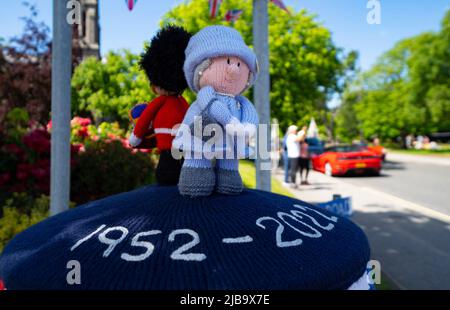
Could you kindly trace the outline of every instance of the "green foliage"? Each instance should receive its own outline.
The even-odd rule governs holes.
[[[375,65],[367,72],[360,74],[357,79],[347,86],[344,96],[344,101],[338,113],[337,122],[338,126],[337,133],[340,139],[351,139],[361,131],[366,139],[376,135],[385,140],[393,140],[399,136],[403,137],[410,133],[417,134],[426,134],[437,131],[450,131],[450,66],[450,9],[443,20],[441,32],[435,33],[424,33],[417,36],[400,41],[395,46],[380,57]]]
[[[78,203],[82,203],[102,198],[111,195],[126,191],[132,190],[140,186],[147,185],[153,182],[153,175],[154,163],[149,154],[148,154],[125,148],[120,140],[116,140],[106,141],[101,140],[90,142],[86,147],[85,151],[79,153],[75,160],[75,166],[72,171],[71,190],[71,198]]]
[[[72,78],[72,111],[73,115],[92,116],[94,120],[98,125],[102,120],[109,121],[118,121],[125,129],[129,124],[129,118],[128,113],[131,108],[138,103],[150,101],[153,95],[150,89],[149,83],[144,73],[139,69],[139,56],[131,54],[128,50],[119,52],[110,52],[106,55],[105,60],[98,60],[94,58],[89,58],[82,62],[76,69]]]
[[[3,217],[0,218],[0,252],[2,251],[7,242],[13,238],[17,234],[34,224],[40,222],[48,216],[49,204],[49,197],[43,196],[35,200],[32,199],[24,193],[16,194],[10,199],[8,199],[2,209]],[[25,207],[30,210],[25,213],[20,210]]]
[[[450,128],[450,87],[447,85],[441,84],[432,86],[427,92],[425,99],[426,105],[429,110],[432,123],[438,124],[437,129],[442,129],[442,131],[448,131]]]
[[[285,128],[289,125],[294,124],[303,125],[308,123],[311,117],[326,121],[330,118],[325,105],[327,97],[339,88],[339,78],[345,72],[346,66],[351,67],[354,63],[356,54],[349,55],[349,59],[333,44],[330,31],[314,20],[314,16],[304,11],[288,14],[269,2],[269,37],[271,90],[270,94],[271,110],[272,117],[279,120],[281,128]],[[218,16],[214,21],[210,19],[208,11],[208,1],[194,0],[180,4],[167,13],[163,18],[162,24],[173,23],[184,26],[190,32],[194,33],[206,26],[216,24],[231,26],[239,31],[248,45],[252,46],[253,39],[252,28],[252,0],[232,0],[224,1],[220,8]],[[227,22],[222,19],[228,9],[242,8],[244,14],[234,23]],[[186,96],[192,101],[192,93]],[[251,98],[251,93],[245,94]]]
[[[438,144],[438,149],[405,149],[391,148],[389,149],[389,153],[411,154],[420,155],[425,155],[435,157],[445,157],[450,158],[450,145],[448,144],[440,144],[439,146]]]
[[[11,142],[17,142],[23,137],[27,130],[29,119],[29,115],[26,109],[16,107],[9,111],[6,116],[4,125],[6,130],[7,136]]]
[[[1,209],[2,216],[0,218],[0,252],[2,251],[7,242],[19,233],[31,226],[47,218],[49,214],[50,200],[48,196],[43,195],[37,198],[33,198],[25,193],[14,193],[11,198],[7,199]],[[74,207],[74,203],[70,203],[70,207]]]
[[[356,103],[359,99],[358,93],[354,92],[344,94],[343,101],[341,105],[337,111],[335,119],[335,132],[336,136],[340,138],[341,141],[346,142],[351,142],[354,138],[359,136],[360,133],[359,128],[359,122],[356,116],[355,107]]]
[[[118,122],[108,123],[110,122],[103,122],[98,126],[97,131],[98,136],[99,135],[100,139],[105,139],[117,137],[125,137],[125,130],[121,129]]]
[[[72,157],[73,159],[71,189],[72,199],[78,203],[82,203],[101,198],[110,195],[130,190],[136,187],[152,183],[153,158],[148,154],[132,149],[125,138],[125,131],[121,129],[118,122],[109,123],[104,121],[98,126],[92,125],[89,118],[74,117],[71,122],[71,138],[73,153]]]
[[[41,124],[45,124],[49,120],[51,107],[51,67],[52,63],[51,50],[51,33],[49,27],[43,22],[39,21],[39,16],[37,6],[26,1],[21,1],[28,13],[27,16],[21,18],[24,27],[22,32],[17,36],[6,38],[0,38],[0,134],[9,129],[3,127],[6,114],[15,107],[26,109],[30,119]],[[72,54],[72,66],[76,66],[80,62],[81,50],[77,43],[76,34],[73,41]]]
[[[242,178],[245,187],[250,188],[256,188],[255,166],[253,162],[246,160],[241,160],[239,164],[239,172]],[[271,182],[272,192],[294,198],[296,197],[290,191],[285,188],[273,177]]]

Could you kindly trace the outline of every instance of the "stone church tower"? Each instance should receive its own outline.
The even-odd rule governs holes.
[[[84,59],[88,57],[93,56],[99,59],[100,57],[100,36],[99,13],[99,9],[98,0],[80,0],[81,6],[81,23],[78,27],[78,31],[79,43],[82,53],[82,58]]]

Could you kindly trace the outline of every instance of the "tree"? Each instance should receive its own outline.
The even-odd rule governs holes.
[[[26,2],[23,4],[30,9],[30,16],[20,18],[25,22],[23,33],[19,36],[7,40],[0,39],[0,132],[4,131],[4,120],[9,111],[15,108],[25,108],[29,114],[30,120],[42,124],[46,124],[50,118],[51,98],[51,39],[48,26],[45,23],[37,21],[38,13],[37,7]],[[78,31],[74,31],[75,34],[73,43],[72,54],[72,61],[73,67],[79,63],[81,58],[81,52],[76,35]]]
[[[271,110],[272,117],[277,118],[282,129],[292,124],[304,125],[308,123],[311,117],[322,120],[331,119],[326,107],[327,98],[335,92],[340,90],[339,81],[345,70],[345,54],[333,44],[330,31],[314,20],[315,17],[304,10],[288,14],[269,2],[269,37],[271,90],[270,94]],[[229,0],[222,3],[218,16],[212,21],[209,16],[208,1],[198,0],[193,0],[181,4],[169,11],[163,18],[162,24],[172,23],[183,26],[189,31],[194,33],[209,25],[216,24],[231,26],[239,31],[248,45],[252,47],[252,0]],[[244,14],[234,23],[224,21],[223,17],[228,9],[242,9]],[[188,94],[189,99],[193,100],[193,94]],[[246,95],[251,97],[251,91]]]
[[[122,51],[118,52],[109,52],[103,60],[98,60],[94,57],[88,58],[77,67],[72,78],[72,111],[74,115],[78,115],[85,116],[89,115],[93,117],[96,123],[103,121],[119,121],[124,128],[128,127],[129,123],[129,118],[128,114],[131,107],[141,102],[147,102],[152,99],[153,95],[150,89],[149,83],[144,73],[139,66],[139,56],[133,54],[128,51]]]
[[[445,15],[441,23],[441,31],[436,34],[431,34],[425,35],[423,40],[417,42],[416,51],[411,56],[409,63],[411,75],[411,81],[413,93],[413,99],[426,107],[427,119],[429,123],[428,131],[450,131],[450,33],[450,10],[448,10]]]
[[[400,136],[404,138],[408,133],[419,134],[428,134],[434,131],[450,131],[450,67],[450,9],[443,19],[441,32],[435,33],[427,32],[398,42],[393,48],[382,55],[368,72],[361,73],[354,81],[346,86],[344,101],[338,112],[338,134],[341,139],[349,139],[356,136],[357,132],[362,132],[365,138],[370,138],[376,135],[383,139],[393,140]],[[348,121],[356,121],[357,131]]]
[[[360,136],[359,121],[356,115],[355,109],[355,105],[360,99],[360,94],[356,92],[349,93],[344,93],[343,98],[344,98],[341,105],[337,110],[335,120],[335,132],[336,136],[340,138],[340,140],[347,142],[351,142],[354,138]]]
[[[26,108],[31,118],[32,119],[43,123],[47,121],[49,117],[51,98],[51,53],[50,48],[51,44],[48,27],[44,23],[35,21],[38,14],[35,6],[29,6],[30,10],[30,16],[21,18],[25,24],[24,30],[21,36],[12,38],[5,44],[0,46],[0,101],[1,105],[0,114],[0,123],[4,125],[3,121],[10,110],[16,107]]]

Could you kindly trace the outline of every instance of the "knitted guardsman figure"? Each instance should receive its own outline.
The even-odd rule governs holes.
[[[210,195],[214,189],[219,193],[228,194],[240,194],[244,186],[238,171],[238,159],[245,156],[247,147],[243,146],[255,134],[258,121],[257,113],[251,102],[240,94],[250,87],[255,80],[258,68],[255,54],[245,43],[240,34],[232,28],[221,26],[211,26],[203,29],[192,37],[186,50],[186,58],[184,66],[184,70],[187,82],[192,91],[198,93],[196,101],[190,106],[176,137],[173,145],[182,150],[185,159],[181,172],[179,184],[179,190],[182,195],[193,197]],[[216,133],[209,136],[204,130],[207,124],[213,129],[208,131]],[[215,167],[213,163],[215,158]]]
[[[181,94],[188,87],[183,72],[183,65],[185,58],[184,51],[189,41],[191,35],[182,28],[175,26],[167,26],[159,31],[141,57],[141,67],[145,71],[154,92],[159,96],[150,103],[136,106],[130,113],[131,118],[137,122],[129,139],[130,145],[137,148],[151,148],[156,146],[160,154],[159,162],[155,172],[158,185],[177,185],[182,163],[180,159],[172,158],[171,149],[176,125],[180,124],[188,108],[188,104]],[[150,130],[156,137],[156,145],[148,144],[147,136]]]

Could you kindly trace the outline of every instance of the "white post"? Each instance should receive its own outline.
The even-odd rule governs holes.
[[[51,185],[50,216],[69,209],[70,185],[70,147],[71,87],[72,34],[72,26],[66,21],[67,9],[67,0],[53,0],[53,30],[52,53],[52,80],[51,115],[52,123],[51,146]]]
[[[260,139],[260,134],[259,129],[257,138],[256,179],[257,189],[271,191],[271,158],[261,158],[260,154],[267,154],[270,150],[270,140],[271,136],[270,131],[270,103],[269,98],[270,88],[269,65],[268,29],[268,0],[253,0],[253,32],[254,48],[258,59],[260,71],[254,87],[254,100],[256,108],[258,112],[260,124],[266,124],[267,133],[265,136],[267,139],[266,143],[259,143]],[[261,147],[266,147],[268,150],[261,150]]]

